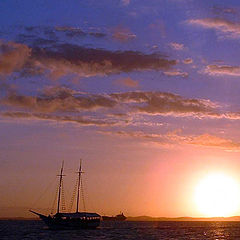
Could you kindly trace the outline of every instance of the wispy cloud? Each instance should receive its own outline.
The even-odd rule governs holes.
[[[28,26],[24,28],[25,32],[21,33],[18,35],[18,39],[20,39],[24,41],[22,42],[27,42],[32,39],[33,40],[35,44],[41,34],[48,38],[47,41],[55,41],[55,43],[59,36],[60,37],[64,36],[68,38],[82,38],[87,36],[90,37],[102,38],[107,36],[107,33],[98,28],[93,28],[86,30],[87,29],[84,30],[79,27],[75,27],[66,25],[67,26],[58,26],[54,27],[44,26]]]
[[[176,130],[176,131],[169,132],[164,134],[150,133],[146,133],[142,131],[101,131],[102,134],[115,135],[121,137],[127,137],[134,138],[139,140],[151,142],[155,144],[157,143],[158,144],[163,146],[182,145],[194,145],[204,147],[213,147],[225,150],[226,151],[240,151],[240,142],[236,142],[230,139],[226,138],[219,137],[214,135],[211,135],[207,133],[199,135],[186,135],[182,134],[181,129],[180,131]]]
[[[229,7],[225,7],[218,5],[214,5],[216,6],[213,6],[212,10],[214,11],[212,12],[218,15],[230,14],[234,15],[238,14],[238,9],[236,8]]]
[[[187,59],[183,60],[184,65],[185,64],[189,64],[193,63],[193,59],[189,58],[185,58]]]
[[[125,42],[136,38],[136,35],[131,32],[128,28],[124,28],[124,27],[119,26],[113,29],[113,35],[112,33],[113,38],[122,42]]]
[[[234,142],[234,141],[230,139],[224,138],[219,137],[208,134],[201,134],[203,135],[196,136],[191,139],[192,140],[187,143],[201,146],[215,147],[220,148],[227,150],[234,151],[240,151],[240,142]]]
[[[161,134],[146,133],[142,131],[128,131],[125,130],[121,131],[100,131],[98,132],[105,135],[121,137],[126,138],[133,138],[137,140],[144,141],[152,143],[156,143],[163,146],[168,146],[173,144],[173,142],[172,144],[168,138],[167,140],[167,137]]]
[[[201,26],[205,28],[214,29],[221,32],[226,34],[231,37],[239,37],[240,35],[240,24],[239,22],[235,22],[237,23],[221,18],[206,18],[204,19],[192,19],[187,21],[189,22],[187,23]]]
[[[139,87],[139,82],[136,80],[131,79],[133,78],[127,77],[125,78],[117,79],[115,82],[115,84],[121,85],[127,87],[131,88],[135,88]]]
[[[173,48],[175,50],[183,50],[184,48],[184,44],[173,42],[169,44],[171,48]]]
[[[174,71],[165,71],[164,74],[171,77],[180,76],[186,78],[184,77],[188,77],[188,73],[187,72],[183,72],[179,70],[174,70],[176,71],[172,70]]]
[[[39,113],[19,112],[2,112],[1,111],[0,116],[10,118],[24,119],[31,120],[41,120],[58,122],[65,123],[72,123],[89,126],[111,126],[117,124],[117,122],[112,122],[108,120],[97,120],[89,117],[77,116],[68,116],[70,115],[65,116],[53,115],[54,114]]]
[[[92,36],[97,38],[101,38],[107,36],[107,34],[99,31],[89,31],[87,32],[82,30],[81,28],[68,26],[57,26],[56,28],[55,26],[55,31],[58,32],[64,33],[66,36],[71,38],[74,37],[83,37],[89,35],[87,36]]]
[[[86,33],[79,28],[75,27],[65,26],[56,26],[55,29],[57,31],[66,33],[66,35],[71,37],[76,36],[83,36],[87,35]]]
[[[236,76],[240,76],[240,67],[238,66],[219,65],[209,65],[204,69],[204,73],[206,73],[210,75],[219,75],[219,76],[223,75]]]
[[[122,5],[126,6],[130,4],[130,0],[121,0]]]

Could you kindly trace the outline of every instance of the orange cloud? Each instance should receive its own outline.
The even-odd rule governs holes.
[[[222,138],[208,134],[202,134],[204,135],[200,135],[193,138],[187,143],[201,146],[216,147],[221,148],[227,150],[236,150],[240,151],[240,142],[235,142],[229,139]]]
[[[153,114],[167,115],[182,116],[197,116],[201,117],[206,116],[217,116],[218,114],[216,110],[216,105],[209,100],[193,99],[189,99],[181,97],[181,96],[170,93],[158,92],[127,92],[125,93],[119,93],[111,94],[112,97],[119,102],[124,102],[129,103],[133,102],[135,103],[139,103],[139,105],[135,106],[134,109],[140,113]]]
[[[206,147],[214,147],[222,149],[228,151],[240,151],[240,142],[235,142],[231,139],[223,138],[208,134],[196,135],[184,135],[180,133],[182,132],[178,130],[176,131],[170,132],[165,134],[145,133],[142,131],[109,131],[105,131],[99,132],[103,134],[114,135],[116,135],[122,137],[129,137],[137,139],[151,142],[155,144],[159,144],[163,146],[178,145],[186,144],[189,145],[194,145]]]
[[[0,74],[4,75],[8,75],[14,72],[19,71],[21,70],[30,56],[31,54],[31,49],[29,48],[25,45],[12,42],[4,43],[6,42],[0,41]]]

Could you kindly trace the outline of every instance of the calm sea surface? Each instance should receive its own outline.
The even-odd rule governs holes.
[[[22,240],[24,239],[33,240],[37,239],[50,240],[94,239],[101,239],[110,240],[114,239],[118,240],[138,239],[142,240],[144,239],[151,240],[155,239],[180,240],[188,240],[192,239],[196,240],[219,239],[233,239],[240,240],[240,222],[114,222],[103,222],[100,228],[93,230],[74,230],[70,231],[68,230],[54,231],[46,229],[44,225],[41,221],[0,221],[0,239],[13,240],[17,239]]]

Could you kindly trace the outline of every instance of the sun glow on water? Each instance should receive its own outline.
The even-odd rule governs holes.
[[[195,202],[200,213],[207,217],[225,217],[232,216],[238,214],[237,211],[240,205],[240,191],[239,193],[240,188],[239,183],[233,178],[229,176],[222,173],[214,173],[209,175],[208,175],[200,181],[195,190]]]

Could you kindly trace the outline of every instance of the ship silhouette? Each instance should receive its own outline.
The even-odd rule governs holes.
[[[63,179],[63,162],[61,167],[60,174],[56,176],[60,177],[59,178],[58,195],[57,206],[57,210],[55,214],[53,216],[49,215],[47,216],[32,210],[28,210],[39,217],[50,229],[92,229],[97,228],[100,224],[101,216],[99,215],[100,214],[83,211],[85,212],[79,212],[79,207],[80,193],[82,182],[81,176],[83,172],[82,169],[82,163],[80,159],[80,164],[78,172],[77,190],[76,203],[76,212],[70,212],[66,213],[60,211],[60,206],[62,189]]]
[[[102,216],[102,220],[105,221],[125,221],[126,219],[126,218],[123,213],[121,213],[115,216]]]

